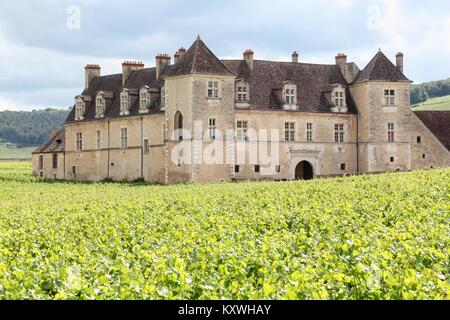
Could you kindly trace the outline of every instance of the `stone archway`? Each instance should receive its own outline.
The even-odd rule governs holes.
[[[314,173],[313,166],[307,161],[300,161],[296,167],[295,172],[295,179],[298,180],[310,180],[314,178]]]

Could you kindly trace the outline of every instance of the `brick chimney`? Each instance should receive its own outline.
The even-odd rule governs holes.
[[[183,57],[186,52],[186,49],[182,47],[179,49],[178,49],[174,56],[174,63],[176,63]]]
[[[336,62],[336,65],[339,66],[340,69],[342,74],[347,81],[348,76],[347,71],[347,55],[343,53],[338,53],[335,58]]]
[[[132,61],[124,61],[122,64],[122,85],[124,86],[132,71],[144,69],[144,65],[142,62]]]
[[[101,73],[101,68],[99,65],[93,64],[89,64],[85,66],[85,88],[87,89],[89,86],[92,80],[96,77],[100,77]]]
[[[159,79],[163,71],[166,66],[170,65],[171,57],[167,54],[158,54],[156,57],[156,75],[157,79]]]
[[[243,53],[244,60],[247,62],[249,69],[253,71],[254,63],[254,53],[250,48]]]
[[[399,70],[403,73],[404,69],[404,57],[403,53],[399,52],[398,52],[396,56],[396,65]]]
[[[294,51],[292,54],[292,62],[294,63],[298,63],[299,53],[298,55],[297,51]]]
[[[342,69],[340,70],[344,70],[344,68],[347,63],[347,55],[346,55],[343,53],[338,53],[336,56],[336,65],[337,65]]]

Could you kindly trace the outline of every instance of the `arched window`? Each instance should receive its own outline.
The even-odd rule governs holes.
[[[104,93],[101,91],[100,90],[97,94],[96,99],[96,118],[102,118],[104,117],[105,109],[105,102]]]
[[[178,111],[175,115],[174,121],[175,139],[182,141],[183,139],[183,128],[184,124],[183,121],[183,117],[182,113]]]
[[[144,86],[140,91],[140,102],[139,109],[140,113],[144,113],[148,111],[150,106],[150,93],[149,88],[148,86]]]
[[[128,89],[123,89],[123,90],[120,95],[120,115],[129,115],[130,101],[129,97],[129,93]]]
[[[78,96],[76,97],[75,114],[75,119],[76,121],[81,120],[83,120],[85,112],[85,104],[84,100],[82,96]]]
[[[164,110],[166,105],[167,90],[165,85],[164,82],[161,88],[161,109]]]

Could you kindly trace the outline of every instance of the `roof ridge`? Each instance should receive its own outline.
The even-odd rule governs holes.
[[[194,54],[191,67],[191,73],[194,73],[194,68],[195,64],[198,51],[198,47],[201,40],[199,35],[196,40],[194,50]]]

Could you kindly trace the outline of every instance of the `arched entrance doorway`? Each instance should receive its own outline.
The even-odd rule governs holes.
[[[312,165],[308,162],[306,161],[302,161],[296,166],[295,175],[295,179],[298,180],[310,180],[314,178],[314,174]]]

